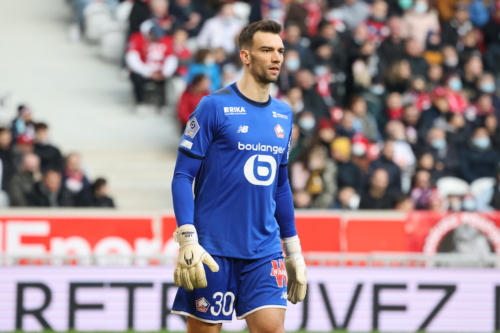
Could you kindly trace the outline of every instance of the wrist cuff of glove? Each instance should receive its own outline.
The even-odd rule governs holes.
[[[191,224],[186,224],[177,228],[173,235],[174,235],[174,239],[177,243],[181,244],[192,243],[198,242],[198,238],[196,228]]]
[[[284,249],[286,256],[289,256],[300,255],[301,251],[301,248],[300,241],[297,235],[292,237],[282,239]]]

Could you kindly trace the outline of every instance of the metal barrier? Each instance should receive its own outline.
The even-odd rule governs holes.
[[[487,268],[500,268],[500,256],[495,255],[479,256],[452,253],[448,254],[444,253],[436,254],[431,256],[418,253],[372,253],[368,254],[344,253],[332,253],[311,252],[303,254],[308,265],[323,266],[357,267],[361,266],[374,267],[413,267],[417,268],[434,267],[464,267]],[[169,266],[176,264],[177,257],[161,255],[150,256],[110,254],[106,255],[20,255],[0,254],[0,266],[9,266],[30,265],[37,266],[41,265],[60,266],[78,265],[85,266]]]

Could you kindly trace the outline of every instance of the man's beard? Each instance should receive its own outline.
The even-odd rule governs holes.
[[[250,71],[258,83],[265,84],[275,83],[278,79],[278,75],[275,76],[277,77],[274,77],[267,73],[265,68],[259,67],[254,70]]]

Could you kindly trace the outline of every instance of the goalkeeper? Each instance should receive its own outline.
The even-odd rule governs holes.
[[[284,322],[287,299],[294,304],[303,300],[306,294],[306,269],[295,225],[291,189],[288,181],[287,166],[294,117],[288,105],[270,96],[270,84],[277,81],[283,60],[284,47],[280,35],[282,26],[271,19],[252,23],[243,29],[238,39],[241,59],[245,67],[242,79],[203,98],[191,116],[180,142],[172,188],[175,213],[178,225],[174,235],[181,248],[174,274],[175,283],[179,288],[172,309],[173,313],[188,316],[188,332],[219,332],[223,322],[230,322],[234,311],[238,319],[246,319],[250,332],[284,332]],[[194,199],[191,186],[195,178]],[[282,243],[286,257],[282,253]]]

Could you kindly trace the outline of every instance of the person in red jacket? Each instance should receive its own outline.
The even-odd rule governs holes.
[[[209,94],[209,88],[211,83],[209,78],[203,74],[199,74],[194,77],[192,82],[183,93],[179,101],[178,108],[178,118],[182,129],[184,129],[189,119],[189,117],[194,110],[201,99],[203,97]]]

